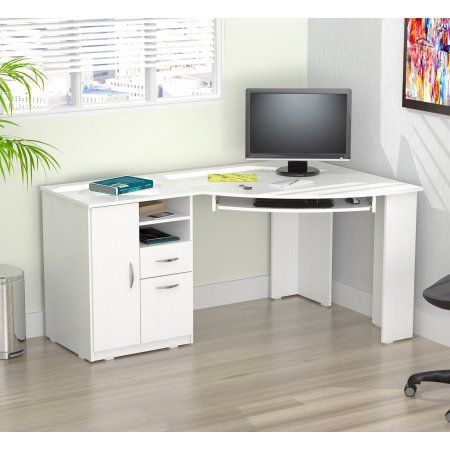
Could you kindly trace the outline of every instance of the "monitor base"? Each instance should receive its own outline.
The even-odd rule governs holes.
[[[318,175],[320,173],[319,169],[312,167],[308,167],[308,161],[288,161],[288,166],[281,167],[276,170],[276,172],[278,175],[290,177],[308,177]]]

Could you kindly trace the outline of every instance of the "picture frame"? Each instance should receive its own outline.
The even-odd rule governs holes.
[[[450,19],[446,18],[433,19],[423,18],[405,18],[404,25],[403,85],[402,96],[402,106],[407,108],[442,114],[450,116],[450,56],[449,52],[450,38]],[[416,36],[419,30],[421,36]],[[412,45],[417,46],[413,51]]]

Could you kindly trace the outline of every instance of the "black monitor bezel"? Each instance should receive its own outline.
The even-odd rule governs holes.
[[[350,160],[351,156],[351,105],[352,89],[316,89],[312,88],[294,89],[283,88],[279,89],[273,88],[246,88],[246,118],[245,141],[245,159],[272,159],[298,161],[323,160]],[[305,153],[301,156],[295,157],[291,154],[284,154],[280,153],[274,154],[250,152],[250,96],[255,93],[290,94],[345,94],[347,98],[346,138],[346,152],[341,154],[332,153],[316,154],[307,154]]]

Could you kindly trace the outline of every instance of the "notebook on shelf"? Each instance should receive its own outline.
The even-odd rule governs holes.
[[[143,202],[139,204],[139,214],[140,220],[143,220],[148,219],[151,214],[159,213],[165,211],[165,205],[164,201],[146,201],[148,202]]]
[[[157,244],[180,240],[180,237],[163,232],[154,228],[150,227],[151,228],[141,228],[139,231],[140,238],[140,242],[141,242],[147,245]]]

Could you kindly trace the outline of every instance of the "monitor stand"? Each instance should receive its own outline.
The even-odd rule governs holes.
[[[316,168],[312,167],[308,167],[308,161],[288,161],[288,166],[281,167],[276,170],[276,172],[278,175],[290,177],[308,177],[317,175],[321,172]]]

